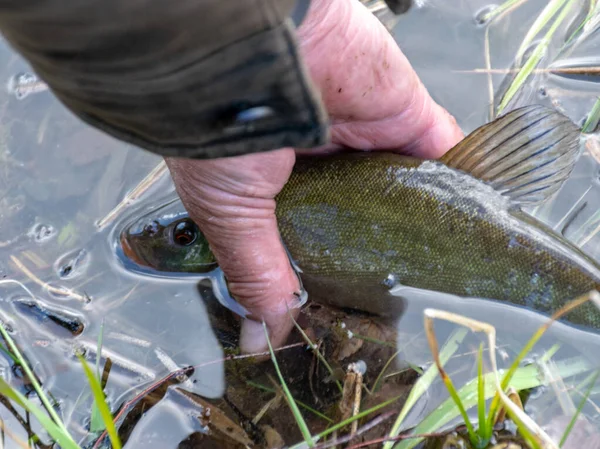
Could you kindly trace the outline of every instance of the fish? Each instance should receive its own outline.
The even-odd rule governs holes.
[[[391,288],[403,286],[460,296],[502,301],[546,314],[555,312],[570,300],[600,287],[600,267],[596,261],[560,234],[524,211],[527,206],[543,204],[564,185],[581,153],[581,130],[567,117],[555,109],[539,105],[531,105],[513,110],[474,130],[438,160],[423,159],[387,151],[350,151],[311,157],[299,157],[288,182],[276,197],[276,216],[281,237],[310,299],[330,305],[386,316],[402,314],[401,301],[390,293]],[[204,236],[178,201],[128,222],[120,233],[120,245],[124,259],[142,269],[163,273],[206,273],[219,267]],[[563,316],[562,320],[574,326],[594,330],[600,329],[600,311],[589,301]]]

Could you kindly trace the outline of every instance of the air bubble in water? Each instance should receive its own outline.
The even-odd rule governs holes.
[[[489,13],[490,13],[498,7],[497,3],[485,6],[476,13],[474,18],[475,22],[478,26],[482,26],[487,24],[489,21]]]
[[[38,223],[32,227],[28,234],[32,238],[37,242],[43,242],[48,240],[52,238],[56,235],[56,229],[51,225],[44,224],[42,223]]]
[[[89,262],[89,255],[85,248],[77,251],[68,253],[57,260],[56,265],[56,269],[59,276],[64,279],[75,277],[84,271]]]

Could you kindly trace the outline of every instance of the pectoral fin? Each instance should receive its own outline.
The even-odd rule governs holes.
[[[441,161],[450,167],[466,172],[488,183],[518,204],[533,204],[543,202],[558,190],[568,178],[580,153],[580,129],[567,117],[553,109],[538,105],[533,105],[514,110],[475,130],[442,157]]]

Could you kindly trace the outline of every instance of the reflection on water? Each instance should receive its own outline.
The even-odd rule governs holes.
[[[270,364],[255,365],[245,359],[234,359],[238,322],[220,308],[210,290],[202,287],[199,299],[196,277],[159,278],[131,272],[115,260],[115,230],[125,219],[142,215],[159,202],[174,196],[173,186],[166,176],[153,186],[141,202],[135,203],[114,224],[98,231],[96,225],[161,159],[133,148],[82,124],[31,78],[21,76],[19,86],[30,86],[32,91],[15,90],[14,76],[32,72],[22,60],[3,44],[0,53],[5,62],[0,77],[14,88],[0,94],[0,278],[22,281],[34,294],[34,300],[17,284],[0,285],[0,318],[9,328],[46,388],[60,402],[62,415],[78,440],[86,435],[91,399],[85,379],[73,351],[84,348],[90,361],[95,362],[98,335],[102,332],[102,360],[109,356],[113,364],[106,389],[113,410],[125,403],[123,427],[134,447],[189,448],[205,445],[207,399],[212,401],[214,419],[209,426],[222,447],[244,447],[245,438],[272,445],[282,434],[287,444],[302,439],[280,394]],[[405,393],[415,376],[406,363],[427,366],[432,362],[423,331],[424,307],[444,308],[495,324],[498,330],[502,366],[508,364],[543,318],[529,311],[490,302],[402,290],[395,293],[408,299],[409,308],[397,328],[381,326],[366,317],[312,305],[304,310],[301,322],[315,340],[323,339],[323,351],[332,365],[333,375],[314,359],[297,334],[289,341],[296,346],[278,353],[284,375],[297,399],[335,419],[336,380],[342,381],[348,363],[362,359],[368,363],[364,381],[371,387],[387,360],[400,348],[400,354],[386,372],[381,390],[363,397],[364,408]],[[477,69],[485,68],[484,28],[473,17],[488,4],[479,0],[458,3],[433,0],[417,2],[408,14],[399,18],[394,30],[395,37],[436,100],[454,114],[465,133],[489,120],[488,75]],[[551,202],[531,212],[600,260],[599,224],[600,192],[599,136],[591,136],[570,181]],[[534,75],[513,107],[535,102],[555,106],[581,124],[594,103],[599,78],[542,72]],[[516,49],[545,2],[532,0],[489,29],[492,68],[509,68]],[[599,337],[557,325],[539,342],[534,355],[540,355],[559,339],[563,344],[556,357],[571,357],[574,353],[593,354]],[[473,354],[482,339],[470,335],[449,368],[457,385],[474,376]],[[600,38],[596,35],[558,62],[564,66],[596,65]],[[545,423],[561,412],[551,388],[532,397],[528,406],[535,417]],[[416,424],[448,396],[442,385],[435,384],[408,419],[407,425]],[[0,372],[8,382],[28,392],[22,373],[12,367],[9,358],[1,356]],[[195,366],[170,382],[175,386],[198,396],[189,397],[177,389],[161,390],[153,384],[175,370]],[[4,408],[0,413],[6,427],[25,440],[28,436],[24,426]],[[327,428],[328,421],[307,411],[307,419],[314,433]],[[435,328],[441,342],[456,327],[439,321]],[[490,75],[496,94],[507,74],[495,73]],[[551,49],[547,63],[558,53]],[[143,410],[151,409],[137,425]],[[565,38],[566,29],[555,38]],[[34,423],[31,431],[41,431]]]

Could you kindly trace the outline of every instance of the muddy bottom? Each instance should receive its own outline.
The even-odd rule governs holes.
[[[396,327],[376,317],[308,302],[296,320],[302,331],[295,329],[284,347],[276,351],[276,357],[281,373],[312,435],[316,435],[361,412],[376,407],[371,413],[328,434],[316,447],[380,447],[422,370],[401,360]],[[143,421],[159,403],[166,401],[197,421],[198,428],[176,446],[182,449],[217,448],[281,448],[304,442],[303,436],[286,399],[274,364],[270,359],[260,360],[252,356],[240,356],[238,348],[239,321],[215,301],[204,299],[211,323],[225,354],[226,391],[221,398],[210,400],[185,390],[185,383],[194,368],[183,369],[154,384],[122,405],[115,413],[123,443],[130,441],[137,447],[140,442],[139,432],[149,432]],[[432,435],[417,447],[428,449],[470,448],[463,426]],[[521,439],[498,423],[496,436],[490,449],[518,449],[525,446]],[[89,442],[88,448],[111,447],[108,438],[104,435]],[[307,337],[323,356],[319,358],[307,343]],[[211,296],[203,291],[203,299]]]

